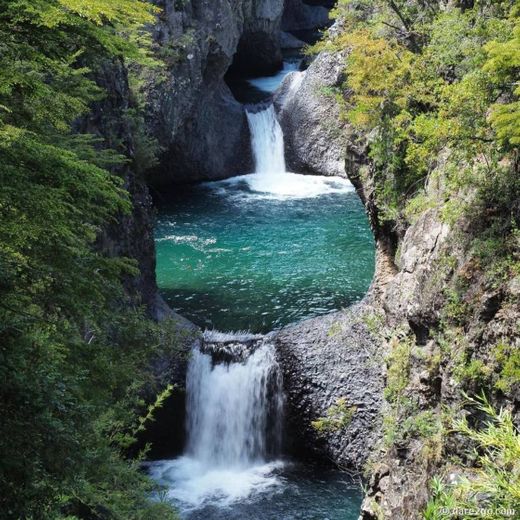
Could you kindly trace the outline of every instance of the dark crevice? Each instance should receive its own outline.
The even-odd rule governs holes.
[[[416,345],[421,346],[427,345],[426,344],[429,339],[430,335],[430,327],[422,322],[415,320],[409,320],[409,325],[416,338]]]
[[[271,35],[261,32],[246,32],[242,36],[239,42],[237,50],[232,63],[228,71],[231,76],[236,75],[244,77],[255,77],[274,74],[281,69],[283,59],[278,40]]]

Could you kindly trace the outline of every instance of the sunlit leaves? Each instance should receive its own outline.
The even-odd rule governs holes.
[[[440,9],[437,1],[421,2],[378,0],[343,0],[334,11],[341,25],[329,34],[328,42],[320,47],[329,50],[339,49],[346,54],[345,108],[347,117],[357,128],[370,135],[370,154],[377,168],[379,203],[385,209],[383,216],[398,215],[400,205],[416,193],[421,193],[424,182],[439,163],[439,157],[456,161],[469,171],[478,164],[496,164],[500,155],[508,152],[502,145],[514,146],[520,144],[519,82],[520,58],[520,27],[517,10],[506,2],[474,6],[463,10],[454,7]],[[471,190],[472,176],[468,174],[466,188]],[[452,186],[461,187],[457,180]]]
[[[390,42],[384,39],[371,37],[369,31],[361,30],[344,36],[341,43],[347,48],[348,55],[347,64],[347,84],[354,92],[353,101],[354,106],[349,115],[352,121],[364,127],[375,126],[382,116],[392,108],[388,105],[406,106],[406,93],[402,88],[406,82],[410,69],[412,54],[405,48],[394,42]]]
[[[150,503],[151,483],[122,457],[123,446],[112,439],[109,431],[120,431],[127,441],[133,437],[136,407],[141,407],[140,389],[148,382],[145,367],[159,344],[157,328],[124,292],[120,279],[138,275],[135,260],[105,256],[96,245],[107,226],[132,209],[121,178],[112,171],[130,160],[122,155],[126,149],[108,150],[102,137],[73,133],[72,126],[106,95],[94,80],[100,65],[119,71],[122,60],[148,61],[148,39],[143,36],[142,24],[151,21],[155,7],[137,0],[0,0],[0,411],[2,415],[0,453],[0,508],[4,518],[84,518],[85,512],[103,511],[112,518],[130,519],[173,518],[169,507]],[[103,433],[98,426],[104,415],[112,419],[103,421]],[[105,136],[117,143],[119,136]]]
[[[520,145],[520,103],[519,99],[520,93],[520,19],[516,19],[514,29],[510,39],[503,42],[493,41],[484,46],[488,54],[488,60],[483,69],[494,75],[495,82],[501,85],[504,99],[492,106],[489,118],[500,139],[513,145]]]

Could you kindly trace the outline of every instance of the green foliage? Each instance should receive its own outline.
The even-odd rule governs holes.
[[[499,377],[494,386],[503,392],[509,392],[520,384],[520,349],[517,347],[503,343],[498,343],[493,349],[492,353],[495,360],[498,364],[500,368]]]
[[[489,189],[489,180],[517,173],[514,164],[514,147],[518,145],[520,132],[518,72],[520,26],[518,2],[479,2],[463,9],[452,7],[445,9],[440,1],[341,0],[333,13],[341,20],[340,29],[330,33],[326,42],[318,45],[318,49],[347,51],[344,114],[351,123],[370,136],[370,153],[375,169],[376,194],[381,220],[410,222],[433,201],[423,192],[431,173],[440,166],[443,174],[443,197],[436,200],[436,205],[446,205],[445,213],[453,222],[464,213],[479,214],[479,204],[466,208],[458,193],[479,190],[482,211],[493,204],[493,191]],[[510,208],[520,191],[514,186],[501,194],[508,199]]]
[[[491,372],[491,368],[479,359],[472,359],[466,363],[461,363],[455,367],[454,374],[458,381],[463,382],[476,382],[483,385],[489,377]]]
[[[445,293],[446,299],[446,303],[443,310],[444,318],[455,324],[459,324],[465,321],[470,311],[470,307],[468,303],[464,298],[464,291],[460,286],[454,287],[446,287]]]
[[[518,19],[519,9],[518,2],[510,14],[515,27],[509,38],[504,41],[493,40],[487,43],[485,48],[488,54],[488,59],[483,69],[493,74],[495,81],[507,94],[510,102],[502,103],[496,103],[491,106],[491,112],[489,119],[501,140],[512,145],[520,145],[520,103],[517,99],[520,95],[520,87],[517,74],[520,67],[520,20]]]
[[[445,484],[441,478],[434,478],[431,484],[432,498],[423,514],[426,520],[440,520],[448,517],[443,508],[456,509],[467,509],[469,513],[458,515],[460,519],[472,518],[476,516],[470,512],[483,508],[487,510],[486,518],[501,519],[507,516],[514,516],[514,510],[518,511],[520,503],[520,433],[514,424],[511,412],[507,410],[496,410],[490,404],[484,395],[476,399],[468,398],[469,402],[488,418],[480,428],[471,427],[466,419],[457,421],[453,426],[454,430],[468,438],[475,446],[474,453],[478,461],[477,469],[469,470],[453,484]],[[505,515],[505,511],[513,511],[512,515]]]
[[[313,428],[320,433],[336,431],[346,428],[351,422],[353,417],[356,412],[356,406],[348,406],[346,397],[342,397],[337,399],[336,403],[328,409],[325,417],[322,417],[311,423]]]
[[[409,339],[400,340],[393,338],[390,342],[390,352],[387,358],[387,380],[384,394],[386,399],[391,403],[398,403],[402,396],[409,382],[410,366],[412,344]]]
[[[0,0],[0,415],[0,506],[3,518],[165,519],[174,517],[170,507],[148,500],[154,486],[138,469],[139,460],[128,462],[125,454],[140,427],[139,414],[149,417],[141,398],[143,386],[151,384],[146,367],[161,349],[174,349],[159,327],[147,319],[143,310],[124,293],[120,279],[137,274],[136,262],[123,258],[108,258],[94,246],[101,230],[131,209],[122,179],[110,170],[128,160],[120,152],[104,150],[101,139],[71,133],[71,125],[88,112],[90,105],[104,95],[93,79],[98,66],[125,59],[149,65],[151,60],[142,25],[151,20],[155,7],[138,0]]]
[[[383,335],[384,327],[384,315],[380,313],[376,312],[367,313],[362,315],[362,321],[365,325],[370,333],[371,334],[376,337],[379,337]]]
[[[433,410],[419,410],[417,405],[412,399],[405,397],[401,397],[399,403],[394,403],[390,408],[383,418],[384,444],[386,448],[391,448],[395,446],[401,445],[412,439],[423,441],[423,456],[438,459],[438,452],[440,448],[440,443],[443,433],[443,426],[437,413]]]

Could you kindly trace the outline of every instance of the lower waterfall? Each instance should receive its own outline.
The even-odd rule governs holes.
[[[245,468],[255,464],[264,463],[270,455],[278,455],[281,446],[282,392],[281,374],[276,360],[273,346],[265,342],[242,361],[215,363],[210,353],[204,353],[199,350],[193,352],[187,376],[188,454],[209,468]]]
[[[208,332],[202,348],[193,350],[189,363],[186,386],[187,416],[187,434],[188,438],[185,455],[170,461],[160,461],[151,465],[151,474],[156,479],[171,488],[167,495],[181,504],[183,510],[197,509],[207,504],[225,506],[266,490],[279,487],[281,483],[276,473],[284,464],[275,458],[280,455],[282,424],[283,398],[281,374],[275,355],[274,346],[260,336],[226,335]]]

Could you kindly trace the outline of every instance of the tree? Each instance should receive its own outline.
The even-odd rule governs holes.
[[[143,405],[139,392],[147,380],[146,365],[164,341],[159,329],[128,301],[120,282],[123,273],[136,273],[135,263],[125,258],[107,258],[93,247],[100,230],[131,207],[121,179],[108,168],[125,160],[119,153],[107,151],[91,136],[74,134],[71,129],[75,120],[88,112],[90,104],[104,95],[94,81],[96,68],[108,60],[136,60],[147,64],[151,60],[142,25],[153,19],[154,7],[140,0],[0,0],[0,414],[0,506],[4,518],[170,518],[171,509],[148,500],[152,485],[135,464],[125,461],[125,451],[134,430],[137,410]]]

